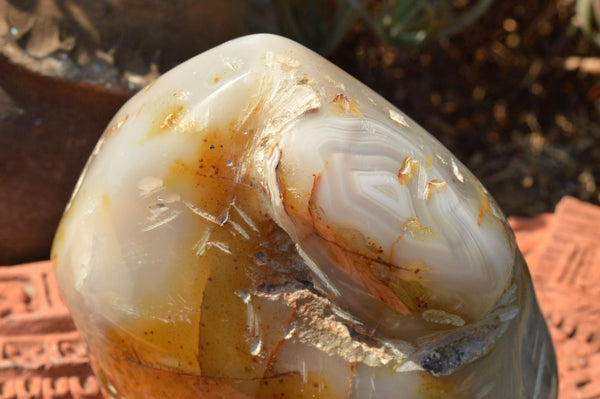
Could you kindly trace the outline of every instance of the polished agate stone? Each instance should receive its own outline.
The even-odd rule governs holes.
[[[552,343],[536,302],[528,271],[506,220],[486,190],[458,159],[411,119],[367,87],[321,57],[290,40],[271,35],[254,35],[227,42],[172,69],[131,99],[114,117],[90,158],[57,231],[52,254],[60,289],[88,346],[93,367],[106,391],[116,397],[133,398],[541,398],[556,398],[557,378]]]

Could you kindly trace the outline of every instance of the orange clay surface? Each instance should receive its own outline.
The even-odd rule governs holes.
[[[600,398],[600,208],[566,196],[560,201],[554,214],[545,214],[532,218],[509,218],[519,245],[529,265],[540,305],[549,325],[557,354],[560,378],[560,399]],[[84,346],[60,297],[52,271],[52,264],[48,261],[22,265],[0,267],[0,399],[30,398],[104,398],[89,366]]]

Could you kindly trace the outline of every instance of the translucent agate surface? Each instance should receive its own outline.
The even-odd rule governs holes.
[[[56,235],[52,255],[61,291],[88,345],[93,366],[105,389],[115,397],[266,398],[551,398],[556,396],[556,371],[552,345],[535,299],[528,272],[504,217],[481,184],[448,150],[398,109],[331,63],[290,40],[270,35],[254,35],[231,41],[196,57],[170,71],[132,98],[116,115],[99,142],[79,182]]]

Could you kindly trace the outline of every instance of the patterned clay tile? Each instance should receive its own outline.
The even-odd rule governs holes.
[[[511,218],[510,221],[530,267],[539,303],[548,323],[557,355],[559,371],[559,399],[596,399],[600,397],[600,208],[573,198],[565,197],[559,202],[553,215],[543,215],[527,220]]]
[[[566,196],[557,206],[554,214],[544,214],[534,218],[509,218],[519,245],[530,267],[539,302],[550,328],[558,358],[560,385],[559,399],[591,399],[600,397],[600,208]],[[88,364],[84,345],[60,297],[50,262],[41,262],[30,264],[0,268],[0,399],[42,398],[64,398],[87,399],[104,397]]]
[[[42,398],[66,398],[85,399],[102,398],[98,385],[89,366],[84,345],[60,297],[50,262],[41,262],[17,266],[0,268],[0,398],[7,399]]]

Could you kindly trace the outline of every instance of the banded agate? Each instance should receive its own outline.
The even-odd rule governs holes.
[[[410,118],[367,87],[321,57],[290,40],[270,35],[253,35],[231,41],[198,56],[169,71],[130,100],[114,117],[90,158],[57,231],[52,254],[61,291],[88,346],[93,367],[105,389],[114,397],[267,398],[556,398],[557,380],[552,344],[536,302],[528,272],[506,220],[486,190],[458,159]]]

